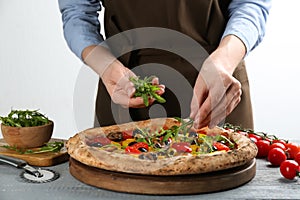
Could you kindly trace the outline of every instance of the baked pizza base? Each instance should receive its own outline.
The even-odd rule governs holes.
[[[233,150],[225,151],[217,151],[212,153],[195,155],[175,156],[175,157],[152,160],[143,160],[128,154],[122,154],[103,150],[96,147],[92,147],[85,144],[85,139],[96,136],[100,134],[107,134],[114,131],[120,131],[131,130],[138,127],[141,128],[152,126],[165,126],[169,127],[180,124],[176,119],[170,118],[158,118],[149,120],[134,122],[118,125],[88,129],[77,134],[68,140],[66,146],[71,157],[82,163],[94,167],[119,172],[149,175],[161,175],[163,176],[176,175],[197,174],[223,170],[243,165],[255,158],[257,151],[256,145],[247,137],[239,133],[228,131],[229,137],[235,141],[238,148]],[[225,130],[215,127],[217,128],[206,130],[211,133],[217,133]]]

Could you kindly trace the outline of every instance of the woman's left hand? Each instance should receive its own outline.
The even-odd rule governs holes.
[[[230,114],[240,101],[242,92],[240,82],[232,76],[232,74],[225,70],[223,64],[214,61],[209,57],[204,63],[195,83],[193,97],[191,103],[191,111],[190,118],[194,119],[194,128],[200,128],[205,126],[209,126],[211,128],[219,124],[223,120],[225,119],[228,114]]]

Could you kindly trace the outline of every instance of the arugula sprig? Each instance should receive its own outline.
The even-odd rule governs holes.
[[[153,85],[152,82],[153,78],[155,78],[155,76],[151,76],[147,77],[143,78],[145,79],[141,79],[138,77],[130,77],[129,80],[133,83],[136,90],[134,97],[142,97],[144,102],[145,106],[149,106],[149,98],[153,98],[160,103],[165,103],[166,101],[165,99],[156,93],[156,92],[161,89],[156,85]]]
[[[45,116],[36,110],[11,110],[7,117],[1,117],[0,115],[0,121],[2,121],[2,125],[3,124],[7,126],[18,127],[28,127],[44,125],[48,123],[49,123],[49,119]]]
[[[26,149],[21,149],[15,146],[11,146],[7,145],[0,146],[1,147],[11,150],[15,151],[21,154],[37,154],[51,152],[59,152],[64,146],[64,142],[60,142],[56,141],[55,142],[51,142],[47,143],[43,146],[39,148],[34,149],[30,149],[24,150]]]

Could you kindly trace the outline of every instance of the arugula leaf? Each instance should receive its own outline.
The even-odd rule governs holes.
[[[44,125],[48,123],[49,123],[49,119],[45,116],[36,110],[11,110],[7,117],[1,117],[0,115],[0,121],[2,121],[2,125],[3,124],[7,126],[18,127],[28,127]]]
[[[55,141],[57,142],[51,142],[47,143],[43,146],[39,148],[35,149],[28,149],[26,150],[15,147],[17,146],[12,146],[6,145],[0,146],[1,147],[11,150],[15,151],[21,154],[37,154],[49,152],[59,152],[64,146],[64,142],[59,142]]]
[[[152,85],[152,79],[156,77],[154,76],[149,76],[151,77],[146,77],[143,79],[138,78],[140,77],[130,77],[129,80],[133,83],[136,90],[134,97],[142,97],[145,105],[147,108],[149,105],[149,98],[154,98],[157,102],[161,103],[165,103],[166,101],[163,97],[159,96],[156,92],[161,89],[156,85]]]

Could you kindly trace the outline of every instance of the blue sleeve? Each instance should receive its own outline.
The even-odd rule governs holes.
[[[75,53],[78,58],[82,59],[81,54],[83,49],[91,45],[97,45],[103,41],[103,37],[100,33],[100,24],[98,18],[98,13],[101,9],[100,0],[58,0],[60,12],[62,13],[63,28],[64,32],[64,36],[71,51]]]
[[[223,37],[232,34],[236,36],[241,39],[246,47],[247,54],[257,46],[262,40],[265,34],[265,27],[270,8],[271,8],[271,0],[232,0],[232,1],[229,7],[229,15],[230,17],[225,30]]]

